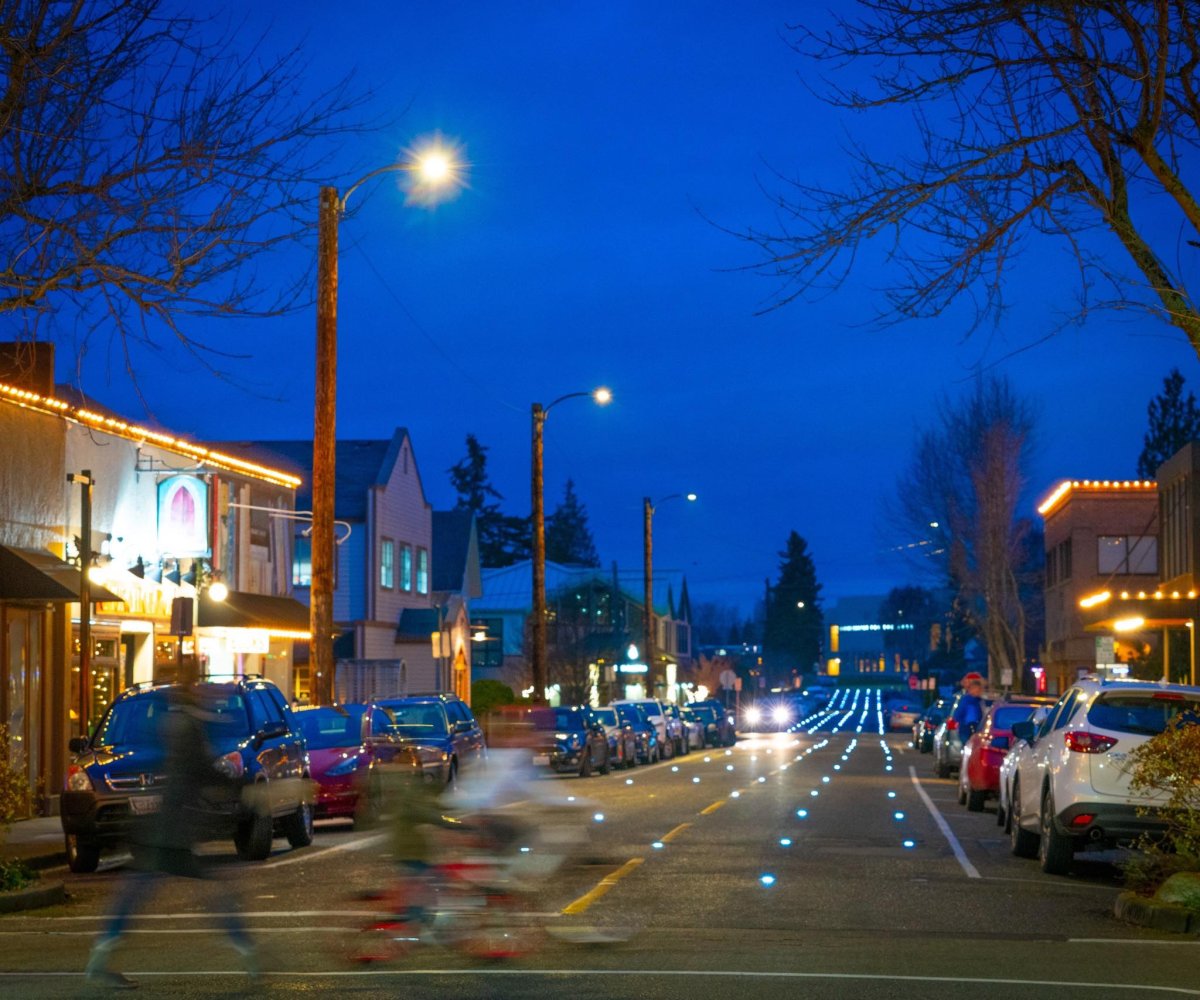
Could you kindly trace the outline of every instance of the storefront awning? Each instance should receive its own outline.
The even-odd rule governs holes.
[[[247,628],[308,634],[310,622],[308,607],[292,598],[230,591],[224,601],[213,601],[204,590],[199,601],[197,627]]]
[[[80,572],[79,568],[61,560],[49,552],[0,546],[0,600],[16,600],[76,602],[80,600]],[[91,601],[122,603],[121,598],[94,581],[90,586]]]

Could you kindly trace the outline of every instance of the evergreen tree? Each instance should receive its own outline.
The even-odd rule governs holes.
[[[781,562],[778,580],[771,589],[767,605],[763,644],[769,684],[773,686],[785,680],[794,671],[809,672],[820,662],[822,653],[823,613],[819,602],[821,587],[817,580],[815,567],[804,539],[794,531],[789,536],[785,550],[779,553]]]
[[[547,518],[545,530],[545,545],[546,559],[553,562],[598,567],[600,563],[594,540],[587,523],[586,507],[577,499],[572,479],[567,479],[563,500],[552,514]]]
[[[481,565],[491,568],[507,566],[530,555],[530,519],[510,516],[501,512],[498,501],[504,498],[490,483],[486,470],[487,450],[474,435],[468,434],[466,438],[467,454],[461,461],[448,470],[452,485],[457,494],[455,509],[472,511],[476,519]]]
[[[1153,479],[1159,466],[1189,441],[1200,436],[1200,412],[1194,394],[1190,391],[1184,396],[1184,377],[1176,367],[1164,380],[1164,390],[1148,404],[1149,427],[1144,439],[1144,446],[1138,461],[1138,476],[1143,479]]]

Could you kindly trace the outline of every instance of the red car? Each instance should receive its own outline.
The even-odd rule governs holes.
[[[350,818],[357,824],[369,824],[379,817],[381,796],[380,769],[407,751],[393,735],[394,720],[386,710],[374,704],[351,704],[342,706],[303,708],[295,710],[305,737],[312,778],[316,787],[315,818]]]
[[[994,703],[988,710],[981,726],[972,736],[963,750],[962,763],[959,772],[959,800],[971,811],[981,811],[987,798],[999,796],[999,768],[1012,743],[1012,724],[1030,719],[1039,706],[1053,705],[1053,699],[1034,696],[1027,697],[1016,695]]]

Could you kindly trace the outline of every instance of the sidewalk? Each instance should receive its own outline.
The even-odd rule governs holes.
[[[50,816],[18,821],[12,824],[5,835],[0,832],[0,855],[22,859],[35,868],[45,868],[65,864],[66,856],[60,816]]]

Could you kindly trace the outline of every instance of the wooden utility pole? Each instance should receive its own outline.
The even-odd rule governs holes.
[[[654,507],[650,497],[645,497],[643,509],[644,587],[644,616],[643,657],[647,667],[647,696],[653,697],[659,682],[658,669],[655,652],[655,629],[653,605],[652,540],[652,522]]]
[[[539,704],[544,700],[547,679],[544,503],[543,450],[543,436],[546,412],[540,403],[533,403],[532,409],[531,503],[532,521],[532,578],[533,606],[531,670],[534,702]]]
[[[79,699],[77,707],[81,735],[87,737],[91,702],[91,638],[90,634],[91,594],[89,571],[91,564],[92,532],[92,504],[94,481],[91,470],[85,469],[79,474],[68,474],[67,481],[81,486],[81,526],[79,552],[80,565],[79,686]]]
[[[338,291],[338,228],[342,202],[335,188],[322,185],[319,197],[318,267],[315,396],[312,481],[311,585],[310,590],[310,655],[311,689],[317,704],[326,705],[333,701],[335,664],[333,657],[334,522],[336,467],[337,295]]]

